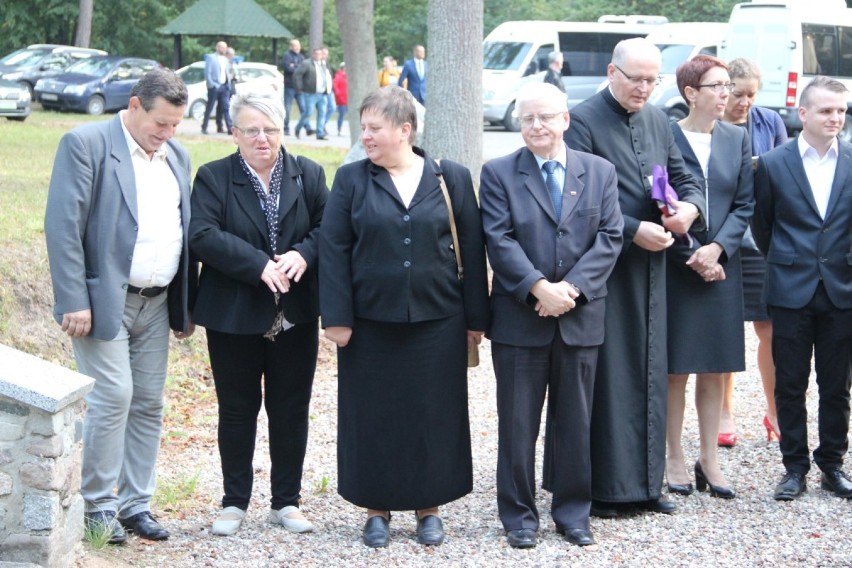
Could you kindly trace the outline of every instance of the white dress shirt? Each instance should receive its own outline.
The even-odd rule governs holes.
[[[135,178],[137,201],[137,236],[130,269],[129,284],[140,288],[167,286],[173,279],[178,269],[183,243],[183,230],[181,222],[180,192],[177,180],[166,160],[167,147],[164,143],[151,159],[133,138],[125,126],[124,121],[126,111],[122,111],[121,122],[131,157]]]
[[[835,138],[829,149],[821,159],[818,153],[802,136],[798,135],[798,147],[812,193],[821,217],[825,218],[836,169],[838,154],[838,144]]]

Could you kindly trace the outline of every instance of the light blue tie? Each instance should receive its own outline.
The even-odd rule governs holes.
[[[543,163],[542,168],[546,173],[546,177],[545,182],[549,191],[551,199],[553,203],[557,220],[561,218],[562,197],[563,189],[559,184],[554,173],[555,170],[558,165],[558,162],[554,160],[550,160]]]

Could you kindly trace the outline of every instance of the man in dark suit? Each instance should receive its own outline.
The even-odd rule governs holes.
[[[426,85],[428,66],[425,56],[425,47],[418,45],[413,48],[413,58],[408,60],[404,64],[403,69],[398,80],[398,86],[405,86],[419,103],[425,106],[426,90]]]
[[[290,135],[290,119],[293,101],[295,100],[301,116],[305,111],[301,95],[296,87],[294,78],[296,70],[300,67],[306,57],[301,52],[301,45],[299,39],[292,39],[289,45],[289,49],[282,57],[280,68],[284,75],[284,103],[286,114],[284,125],[284,135]]]
[[[562,71],[564,60],[562,52],[558,51],[553,51],[548,54],[548,68],[543,80],[545,83],[552,84],[564,93],[566,92],[564,84],[562,80]]]
[[[190,265],[187,238],[190,209],[189,197],[190,159],[185,149],[171,138],[182,119],[187,99],[186,85],[173,72],[159,69],[150,71],[133,87],[127,108],[110,121],[83,125],[64,135],[58,147],[47,200],[45,232],[55,300],[54,317],[71,338],[78,370],[97,381],[86,399],[87,411],[84,422],[81,492],[85,502],[85,523],[90,530],[108,532],[111,544],[125,542],[124,527],[149,540],[164,540],[170,535],[149,513],[161,430],[170,326],[181,339],[193,332],[188,310],[196,274]]]
[[[848,446],[850,383],[852,379],[852,164],[852,145],[837,139],[846,119],[846,86],[832,78],[817,76],[802,92],[798,112],[804,129],[798,138],[761,156],[755,182],[756,207],[752,225],[755,241],[768,260],[764,294],[773,326],[772,351],[776,369],[775,395],[780,429],[780,448],[786,472],[774,493],[775,500],[791,501],[806,490],[806,475],[810,468],[805,401],[813,352],[819,396],[819,444],[812,456],[822,472],[821,487],[843,498],[852,498],[852,482],[841,469]]]
[[[589,528],[591,485],[589,425],[598,346],[603,342],[606,282],[621,249],[623,220],[618,203],[615,167],[599,157],[568,149],[561,137],[570,124],[565,95],[551,84],[532,83],[523,90],[516,101],[526,147],[484,165],[481,176],[480,201],[489,258],[494,271],[491,300],[492,322],[489,332],[496,378],[499,431],[497,479],[498,509],[510,545],[517,548],[535,547],[539,520],[535,502],[534,452],[545,395],[549,390],[552,422],[548,442],[552,455],[552,515],[557,529],[569,542],[581,546],[595,543]]]

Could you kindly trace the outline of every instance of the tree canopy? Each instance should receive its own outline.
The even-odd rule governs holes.
[[[708,2],[703,0],[537,0],[483,0],[483,26],[485,35],[503,21],[529,19],[593,21],[603,14],[654,14],[667,16],[670,21],[726,21],[735,0]],[[134,0],[134,2],[95,1],[94,5],[90,46],[117,54],[150,57],[167,64],[172,58],[172,38],[156,31],[186,10],[196,0]],[[80,0],[1,0],[0,5],[0,56],[33,43],[74,44]],[[377,57],[391,55],[401,62],[410,55],[412,45],[427,44],[427,2],[420,0],[375,0],[374,23]],[[257,0],[258,4],[307,45],[310,21],[310,2],[303,0]],[[332,0],[326,0],[324,8],[324,42],[330,49],[332,62],[336,65],[343,57],[337,17]],[[223,38],[248,60],[273,62],[268,42],[247,38]],[[218,37],[185,37],[182,45],[184,61],[195,61],[212,48]],[[279,57],[287,46],[279,46]]]

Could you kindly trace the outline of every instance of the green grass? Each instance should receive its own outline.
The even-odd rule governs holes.
[[[196,471],[192,476],[175,479],[167,479],[159,478],[153,500],[154,505],[162,510],[171,511],[179,510],[187,503],[192,501],[196,496],[200,471]]]

